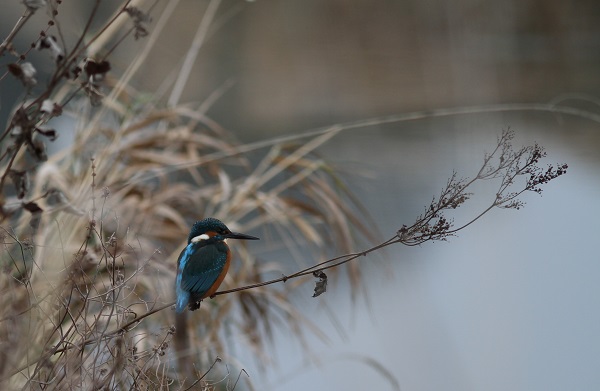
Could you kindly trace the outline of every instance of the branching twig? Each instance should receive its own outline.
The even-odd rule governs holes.
[[[544,170],[537,166],[540,159],[547,155],[539,145],[527,146],[515,151],[511,143],[515,132],[506,129],[499,138],[497,145],[493,152],[485,156],[481,167],[476,175],[470,179],[459,179],[456,173],[452,175],[438,197],[433,198],[430,204],[411,226],[403,225],[394,236],[366,250],[336,257],[282,277],[259,283],[217,292],[214,296],[252,289],[286,281],[337,267],[391,245],[400,244],[415,246],[431,241],[444,241],[470,225],[494,208],[519,209],[525,204],[517,198],[526,191],[541,193],[541,186],[566,173],[567,164],[551,166]],[[461,226],[454,227],[452,218],[445,217],[447,213],[459,207],[468,201],[472,194],[469,190],[477,181],[497,179],[500,183],[496,193],[486,208]],[[88,345],[112,338],[127,332],[144,319],[176,304],[173,302],[151,310],[146,313],[127,322],[113,331],[103,333],[100,337],[89,338],[76,345],[70,344],[61,347],[57,346],[36,360],[28,363],[28,367],[51,356],[74,348],[81,349]],[[17,373],[27,367],[23,367],[13,373]],[[320,278],[327,278],[322,272]],[[522,178],[521,184],[516,182]]]

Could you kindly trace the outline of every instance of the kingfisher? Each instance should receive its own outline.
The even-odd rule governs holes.
[[[233,232],[220,220],[213,218],[206,218],[194,223],[189,234],[187,244],[179,256],[177,263],[176,292],[176,312],[181,314],[187,305],[192,312],[199,308],[201,300],[214,294],[224,279],[229,269],[231,258],[231,252],[226,242],[227,239],[259,240],[259,238],[245,234]]]

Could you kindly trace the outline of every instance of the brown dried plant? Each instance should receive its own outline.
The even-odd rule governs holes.
[[[302,343],[307,332],[326,336],[289,301],[302,276],[311,275],[318,278],[315,295],[323,294],[327,287],[326,269],[340,270],[343,264],[355,295],[361,293],[362,276],[356,262],[348,262],[391,244],[417,245],[433,240],[443,240],[472,223],[494,207],[521,208],[519,197],[524,191],[540,191],[540,186],[566,172],[566,164],[540,171],[536,163],[545,155],[539,145],[512,150],[512,131],[503,132],[494,151],[485,157],[481,170],[471,179],[459,179],[456,173],[411,226],[402,226],[391,239],[374,246],[379,236],[367,214],[344,185],[335,168],[317,154],[317,149],[342,131],[377,124],[414,119],[413,114],[338,125],[300,135],[242,144],[205,114],[212,98],[197,106],[178,102],[198,47],[216,13],[217,2],[210,3],[166,107],[142,102],[128,82],[145,58],[146,48],[118,80],[110,78],[110,46],[105,57],[84,59],[85,50],[96,52],[103,42],[121,42],[122,36],[146,37],[150,48],[161,30],[149,28],[150,17],[126,0],[96,33],[88,30],[97,13],[95,7],[83,33],[93,36],[85,45],[82,38],[69,50],[62,39],[48,39],[52,31],[62,37],[58,15],[62,1],[50,2],[51,22],[39,39],[51,50],[57,67],[46,87],[36,91],[32,69],[24,65],[28,53],[18,53],[12,40],[43,1],[25,1],[26,12],[0,47],[0,57],[9,54],[16,57],[0,80],[11,75],[21,80],[28,96],[17,107],[1,137],[6,147],[0,157],[2,230],[0,290],[0,377],[3,387],[27,389],[184,389],[197,386],[215,388],[218,356],[235,363],[228,350],[228,334],[234,334],[262,363],[268,363],[273,328],[283,325]],[[287,262],[262,259],[239,244],[235,249],[237,259],[217,300],[206,301],[194,316],[194,322],[174,324],[172,305],[175,263],[193,221],[209,215],[224,220],[232,229],[255,233],[295,255]],[[469,200],[471,184],[485,179],[498,179],[499,189],[487,209],[467,223],[454,227],[447,214]],[[46,127],[50,118],[62,115],[76,119],[75,141],[64,150],[47,157],[45,146],[61,132]],[[128,15],[133,26],[122,35],[123,15]],[[332,251],[346,255],[324,260]],[[360,245],[369,249],[357,252]]]
[[[268,292],[234,295],[201,308],[201,322],[191,325],[189,346],[199,347],[192,351],[174,351],[169,347],[173,334],[173,312],[166,310],[150,321],[134,325],[125,332],[114,332],[151,309],[172,301],[175,261],[193,220],[212,215],[244,230],[260,229],[313,253],[317,260],[323,247],[334,242],[340,251],[351,251],[354,241],[353,230],[361,231],[357,209],[332,168],[313,151],[336,134],[335,130],[309,139],[272,140],[252,145],[239,145],[230,134],[205,115],[207,104],[194,107],[171,102],[171,108],[159,110],[152,104],[138,105],[138,110],[124,109],[137,99],[125,82],[140,64],[135,62],[120,80],[111,80],[109,57],[94,60],[82,58],[84,51],[113,31],[123,12],[132,17],[136,39],[149,33],[141,24],[150,19],[126,1],[84,46],[82,39],[70,49],[57,49],[57,40],[49,37],[53,30],[61,36],[58,10],[62,3],[50,3],[52,19],[40,39],[55,49],[56,70],[45,88],[37,89],[22,60],[28,55],[18,53],[9,36],[2,45],[2,53],[17,54],[18,59],[7,71],[22,81],[30,98],[18,104],[3,138],[8,147],[1,158],[3,194],[15,193],[2,199],[3,230],[2,321],[0,325],[4,351],[0,360],[0,372],[4,383],[13,387],[56,389],[75,388],[154,388],[172,382],[181,386],[187,373],[174,371],[173,357],[194,356],[198,371],[206,369],[218,353],[230,360],[219,325],[238,328],[248,347],[267,361],[266,346],[275,323],[288,322],[301,340],[305,329],[320,333],[287,299],[295,285]],[[236,268],[225,283],[232,287],[263,281],[266,275],[283,273],[289,265],[263,262],[240,248]],[[46,153],[46,143],[54,141],[60,130],[45,128],[50,118],[63,115],[76,119],[75,141],[66,149],[49,157]],[[17,32],[42,3],[27,2],[24,18],[17,23]],[[348,272],[355,283],[361,282],[358,267]],[[305,267],[310,259],[297,260]],[[94,7],[89,21],[97,14]],[[70,82],[82,78],[82,84]]]

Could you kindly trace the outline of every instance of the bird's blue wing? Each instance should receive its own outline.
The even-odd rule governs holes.
[[[213,245],[201,246],[191,242],[182,252],[178,260],[177,289],[178,303],[177,308],[182,310],[188,304],[200,300],[205,293],[209,290],[218,278],[226,263],[227,257],[226,247],[217,245]]]

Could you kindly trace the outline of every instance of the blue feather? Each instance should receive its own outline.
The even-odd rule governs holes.
[[[189,302],[190,296],[190,292],[183,289],[182,284],[183,271],[194,250],[193,247],[193,243],[189,243],[186,247],[180,256],[178,262],[178,271],[176,281],[176,298],[177,296],[176,311],[177,313],[181,313],[185,309]]]

